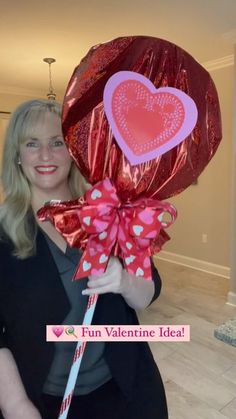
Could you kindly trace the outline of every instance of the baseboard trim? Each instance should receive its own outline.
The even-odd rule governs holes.
[[[225,266],[215,264],[211,263],[201,260],[170,252],[165,251],[162,251],[153,257],[159,259],[163,260],[192,268],[198,270],[213,274],[219,276],[223,277],[228,279],[230,276],[230,268]]]
[[[229,291],[231,292],[228,292],[227,299],[227,303],[225,304],[236,306],[236,293]]]

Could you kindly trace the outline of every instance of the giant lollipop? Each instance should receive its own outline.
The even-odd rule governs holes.
[[[194,182],[214,155],[221,139],[221,123],[218,96],[213,82],[208,72],[186,52],[177,46],[167,41],[155,38],[143,36],[119,38],[104,44],[93,47],[75,70],[70,80],[64,100],[63,119],[63,129],[66,143],[76,163],[87,180],[93,184],[107,177],[111,179],[117,190],[122,202],[133,201],[141,196],[158,199],[165,199],[179,193]],[[118,71],[132,71],[146,76],[156,88],[168,86],[182,90],[193,99],[197,107],[198,113],[197,123],[192,133],[181,143],[161,156],[146,162],[132,166],[115,140],[104,111],[103,100],[103,94],[105,86],[109,78]]]
[[[168,225],[157,217],[166,209],[175,218],[174,209],[166,204],[153,201],[166,198],[177,194],[194,182],[213,156],[221,139],[221,128],[219,102],[214,84],[208,72],[186,52],[172,43],[151,37],[136,36],[120,38],[92,48],[73,73],[64,99],[63,116],[63,129],[67,146],[78,167],[88,182],[95,186],[79,202],[65,203],[43,208],[40,212],[41,219],[51,219],[55,226],[67,240],[69,244],[83,248],[95,254],[100,240],[112,235],[118,240],[118,249],[114,242],[105,245],[98,257],[104,259],[104,264],[108,259],[108,255],[104,253],[104,249],[125,254],[119,239],[125,231],[139,227],[138,234],[148,226],[152,228],[144,238],[135,238],[131,245],[135,244],[141,254],[153,254],[166,239],[165,233],[159,229]],[[78,343],[59,418],[66,419],[75,383],[85,346]],[[84,324],[91,322],[97,296],[89,300]],[[109,224],[106,231],[96,230],[98,223]],[[136,219],[148,219],[145,228],[137,224]],[[149,221],[154,218],[159,221],[154,229]],[[90,264],[83,257],[84,273]],[[191,129],[186,129],[186,121],[192,118]],[[129,88],[133,82],[139,84],[136,90]],[[91,209],[93,198],[99,203]],[[121,77],[126,87],[116,82]],[[161,149],[161,153],[155,154],[156,145]],[[188,95],[184,105],[183,97],[184,93]],[[95,233],[98,242],[93,245]],[[193,103],[197,104],[197,114],[194,109]],[[170,138],[174,140],[171,148],[169,142]],[[142,76],[148,78],[147,82],[143,81]],[[124,73],[128,76],[128,80],[123,78]],[[103,97],[105,85],[107,94]],[[166,94],[165,87],[171,88]],[[159,244],[155,245],[155,235]],[[106,114],[103,110],[106,101]],[[120,208],[125,211],[119,215]],[[174,92],[177,88],[181,93]],[[106,218],[99,219],[100,215]],[[159,92],[155,88],[161,88]]]

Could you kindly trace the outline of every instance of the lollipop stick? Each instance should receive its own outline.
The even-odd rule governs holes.
[[[86,342],[82,342],[78,341],[75,351],[73,361],[67,383],[64,395],[59,414],[58,419],[66,419],[68,414],[69,409],[72,399],[75,386],[80,368],[82,360],[86,345]],[[85,314],[82,325],[91,325],[98,297],[98,294],[92,294],[89,298]]]

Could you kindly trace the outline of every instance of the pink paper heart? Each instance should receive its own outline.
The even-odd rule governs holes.
[[[156,89],[149,79],[140,74],[130,71],[120,71],[112,76],[108,81],[105,87],[103,100],[105,112],[116,140],[129,161],[132,165],[148,161],[167,152],[188,137],[195,126],[197,121],[197,109],[195,103],[190,97],[180,90],[170,87],[165,87]]]
[[[53,329],[52,330],[54,334],[58,337],[63,333],[64,329],[64,327],[62,326],[55,326],[51,328]]]

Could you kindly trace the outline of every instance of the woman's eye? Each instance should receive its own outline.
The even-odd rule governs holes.
[[[38,144],[36,142],[30,141],[26,143],[26,147],[38,147]]]
[[[62,140],[58,140],[60,139],[53,141],[52,145],[55,147],[64,146],[64,141]]]

